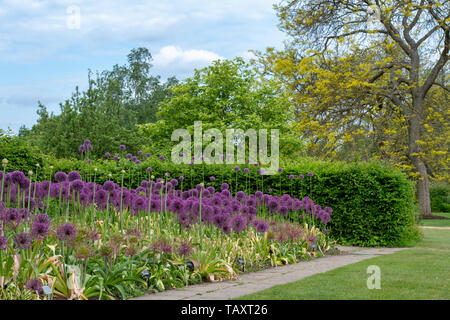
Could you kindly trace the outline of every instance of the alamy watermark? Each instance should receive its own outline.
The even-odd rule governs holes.
[[[67,16],[68,14],[66,21],[66,25],[68,29],[75,29],[79,30],[81,26],[81,13],[80,7],[74,5],[70,6],[66,9]]]
[[[372,290],[373,289],[381,289],[381,270],[379,266],[375,265],[371,265],[367,267],[367,274],[371,274],[370,275],[367,280],[367,288]]]
[[[248,157],[252,163],[257,163],[262,166],[270,165],[262,170],[260,174],[271,175],[275,174],[279,166],[279,129],[270,129],[270,156],[268,147],[269,134],[267,129],[260,129],[257,131],[253,129],[249,129],[245,131],[241,129],[226,129],[225,146],[225,154],[224,151],[224,140],[222,132],[219,129],[213,128],[206,130],[203,134],[202,121],[195,121],[193,141],[190,132],[186,129],[178,129],[174,130],[171,136],[171,141],[175,142],[180,141],[172,150],[171,155],[172,162],[176,164],[188,164],[192,161],[195,164],[200,164],[204,161],[207,164],[242,164],[246,163],[246,155],[248,150]],[[204,143],[209,143],[204,149],[203,148]],[[192,141],[194,149],[192,157]],[[248,138],[248,148],[246,148],[247,142]]]

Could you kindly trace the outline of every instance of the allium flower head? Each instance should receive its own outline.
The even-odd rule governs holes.
[[[24,232],[20,233],[18,233],[14,238],[14,242],[18,248],[19,249],[23,250],[27,250],[31,247],[32,243],[32,239],[28,233]]]
[[[6,237],[0,235],[0,250],[6,250],[8,247],[8,241]]]
[[[299,177],[299,179],[304,179],[305,176],[302,174],[300,174]]]
[[[162,154],[159,158],[159,160],[163,161],[164,159],[165,161],[165,158]]]
[[[277,172],[278,171],[280,173],[284,170],[282,168],[278,168]]]
[[[126,146],[124,145],[120,145],[119,149],[123,151],[124,150],[126,149]]]
[[[211,176],[210,179],[210,181],[214,181],[217,179],[213,176]]]
[[[66,181],[67,177],[66,173],[61,171],[55,173],[55,179],[57,182],[61,182]]]
[[[306,174],[310,177],[314,176],[313,175],[313,174],[314,173],[310,172]]]
[[[36,239],[45,239],[48,237],[49,229],[49,225],[45,223],[33,223],[30,233],[33,238]]]
[[[186,241],[185,241],[181,243],[178,249],[178,254],[183,256],[187,256],[190,255],[192,247],[190,243]]]
[[[289,179],[291,180],[295,179],[295,177],[292,173],[290,176],[289,174]]]
[[[263,221],[259,221],[256,228],[258,233],[264,233],[268,231],[269,227],[267,223]]]
[[[234,169],[235,173],[236,172],[240,171],[240,167],[239,166],[235,166]]]
[[[78,179],[81,180],[81,175],[76,171],[71,171],[70,173],[69,171],[68,178],[69,182],[71,182]]]
[[[146,157],[149,158],[151,157],[151,153],[146,153]]]
[[[113,160],[117,161],[119,158],[116,154],[113,158]]]
[[[249,171],[249,169],[248,168],[244,168],[243,172],[244,171],[246,173],[250,172]]]
[[[77,232],[77,230],[73,224],[67,223],[68,224],[61,225],[57,230],[57,236],[59,240],[66,242],[71,242],[75,240]]]
[[[139,151],[137,152],[138,156],[142,156],[143,155],[143,151]]]
[[[42,294],[43,290],[42,288],[42,284],[40,280],[36,278],[31,278],[33,279],[28,280],[25,285],[25,288],[32,291],[37,294]]]
[[[110,158],[111,156],[112,155],[108,152],[106,152],[105,155],[106,158]]]

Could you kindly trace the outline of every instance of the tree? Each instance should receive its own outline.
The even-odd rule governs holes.
[[[422,0],[374,1],[354,1],[296,0],[285,1],[275,7],[280,20],[280,28],[291,37],[282,53],[269,48],[264,55],[259,52],[259,61],[265,72],[270,72],[297,95],[297,113],[308,116],[310,135],[319,131],[332,132],[320,126],[329,124],[326,119],[339,119],[340,126],[328,136],[327,145],[341,147],[346,142],[353,140],[352,134],[365,136],[383,131],[385,135],[397,134],[403,127],[407,145],[401,152],[417,174],[417,198],[422,210],[422,215],[431,215],[429,192],[429,165],[424,154],[427,112],[426,104],[433,87],[448,89],[447,85],[438,81],[446,69],[450,45],[450,1],[439,2]],[[379,125],[389,119],[398,121],[389,123],[391,133]],[[301,129],[307,128],[302,121]],[[361,126],[366,130],[358,131]],[[311,97],[304,96],[312,93]]]
[[[167,83],[160,83],[160,76],[152,76],[150,73],[152,56],[147,48],[138,48],[132,50],[128,57],[128,65],[121,66],[117,65],[113,66],[112,71],[94,72],[88,71],[88,87],[86,91],[80,92],[77,85],[71,97],[59,105],[61,111],[58,115],[48,114],[46,107],[39,103],[38,110],[39,119],[28,134],[28,138],[45,152],[60,157],[78,156],[78,148],[85,139],[89,139],[94,147],[91,155],[95,157],[101,157],[107,152],[113,152],[118,149],[120,144],[126,144],[128,152],[137,152],[145,142],[138,134],[136,125],[156,121],[156,114],[159,103],[169,96],[168,88],[178,82],[174,77],[168,79]]]
[[[159,121],[140,126],[140,132],[151,140],[153,150],[159,150],[160,153],[169,154],[171,149],[177,142],[171,142],[171,135],[173,131],[180,128],[187,129],[193,134],[194,121],[202,121],[204,131],[211,128],[218,128],[225,138],[225,129],[239,129],[246,130],[251,128],[256,130],[264,128],[280,130],[280,154],[290,155],[299,153],[301,146],[299,138],[290,134],[290,122],[293,116],[287,95],[273,82],[262,80],[240,57],[233,60],[215,60],[211,66],[195,71],[193,76],[170,88],[170,96],[162,103],[158,113]]]

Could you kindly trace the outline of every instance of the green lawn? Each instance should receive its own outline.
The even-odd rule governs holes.
[[[419,225],[426,226],[433,226],[450,227],[450,220],[431,220],[428,219],[424,220],[420,220]],[[446,217],[449,218],[450,218],[450,213],[438,212],[434,213],[433,214],[433,215]]]
[[[376,257],[324,273],[315,275],[295,282],[277,286],[252,294],[244,296],[236,299],[272,300],[276,299],[285,300],[310,299],[316,300],[323,299],[444,299],[450,299],[450,230],[423,229],[424,239],[413,248],[388,255]],[[367,283],[367,267],[371,265],[378,265],[381,270],[381,289],[367,289]]]

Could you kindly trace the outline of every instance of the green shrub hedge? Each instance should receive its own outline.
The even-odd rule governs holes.
[[[22,171],[26,173],[30,170],[36,171],[36,164],[43,165],[43,156],[37,148],[33,147],[23,138],[2,133],[0,129],[0,161],[3,159],[7,159],[9,162],[7,169],[7,171],[11,171],[18,170]],[[0,170],[2,170],[1,166]]]
[[[222,182],[228,182],[233,193],[237,190],[253,192],[260,190],[274,194],[290,193],[297,197],[308,195],[319,205],[333,207],[333,212],[330,224],[331,235],[341,243],[360,246],[400,246],[419,238],[419,233],[415,225],[415,216],[414,185],[402,172],[390,166],[383,165],[378,162],[360,163],[327,162],[304,159],[283,165],[283,172],[272,176],[262,176],[257,173],[258,167],[239,165],[240,171],[236,173],[233,169],[236,165],[175,165],[168,160],[160,161],[155,155],[138,165],[126,159],[117,162],[113,160],[99,160],[91,164],[78,160],[45,160],[44,169],[40,173],[41,179],[53,176],[56,171],[78,170],[86,180],[101,183],[110,179],[119,184],[122,176],[121,169],[127,170],[124,176],[124,185],[128,187],[137,187],[140,180],[148,179],[150,175],[163,178],[166,172],[170,172],[170,178],[178,178],[184,175],[183,189],[193,186],[202,181],[219,189]],[[247,174],[242,171],[246,166],[251,171]],[[289,174],[295,174],[295,179],[289,180]],[[299,174],[305,174],[305,179],[299,179]],[[145,169],[149,167],[153,168],[151,174]],[[312,177],[307,176],[308,171],[314,173]],[[215,176],[216,180],[210,181],[210,176]],[[50,170],[49,165],[55,166]]]
[[[430,194],[431,208],[433,212],[450,212],[450,186],[444,182],[434,183],[430,186]]]

